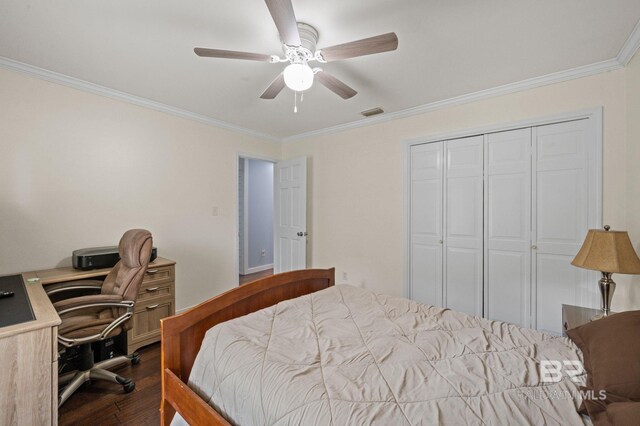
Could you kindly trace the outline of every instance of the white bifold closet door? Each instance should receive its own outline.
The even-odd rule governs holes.
[[[409,274],[412,298],[423,303],[446,307],[474,315],[482,315],[483,305],[482,283],[483,275],[483,136],[412,146],[410,161],[411,172],[410,193],[410,249],[411,253]]]
[[[490,319],[503,321],[525,326],[530,326],[531,233],[531,128],[486,134],[485,153],[485,168],[486,172],[485,187],[485,234],[486,238],[485,259],[485,316]]]
[[[409,296],[418,301],[492,319],[556,333],[561,333],[561,304],[591,306],[593,282],[588,272],[569,264],[581,245],[589,227],[598,226],[598,202],[592,167],[599,167],[591,156],[597,156],[593,131],[588,119],[571,121],[486,134],[478,136],[410,146]]]
[[[467,138],[445,141],[446,162],[445,166],[444,223],[445,234],[444,243],[444,306],[467,314],[482,316],[483,310],[483,135]]]
[[[594,286],[595,280],[590,281],[586,270],[572,266],[570,262],[579,250],[589,227],[588,222],[589,210],[587,176],[588,165],[587,144],[589,139],[587,119],[537,127],[533,129],[533,189],[532,269],[533,325],[536,329],[557,332],[561,331],[561,304],[586,305],[587,301],[581,299],[582,284]]]
[[[411,290],[411,297],[415,300],[422,303],[439,306],[443,305],[442,283],[443,271],[443,229],[442,225],[443,215],[443,142],[432,143],[412,146],[410,154],[410,168],[411,172],[410,189],[410,245],[409,278]]]

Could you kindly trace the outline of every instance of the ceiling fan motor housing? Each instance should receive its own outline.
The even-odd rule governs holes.
[[[297,22],[297,25],[301,42],[301,46],[289,46],[283,43],[283,49],[286,57],[292,63],[298,63],[307,62],[313,60],[319,35],[317,30],[311,25],[301,22]]]

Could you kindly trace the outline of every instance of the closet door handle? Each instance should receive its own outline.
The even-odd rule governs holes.
[[[531,248],[533,250],[537,250],[537,246],[536,245],[532,245]]]

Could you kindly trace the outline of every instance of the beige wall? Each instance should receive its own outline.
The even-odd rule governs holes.
[[[638,80],[623,69],[589,77],[435,111],[407,118],[289,143],[283,147],[283,159],[307,154],[311,159],[310,192],[311,199],[310,232],[311,260],[314,267],[336,266],[338,282],[344,282],[342,274],[348,272],[347,282],[394,295],[402,295],[403,240],[403,142],[408,139],[510,122],[600,106],[604,106],[604,221],[616,229],[625,229],[638,217],[640,206],[637,202],[627,210],[627,201],[636,189],[631,175],[640,176],[637,171],[627,173],[627,167],[636,167],[638,161],[633,161],[625,139],[627,129],[625,91],[629,78]],[[640,292],[630,292],[628,276],[616,276],[620,287],[613,308],[640,308]],[[634,98],[636,109],[640,109],[637,92]],[[633,159],[639,160],[636,148]],[[640,238],[640,232],[636,232],[635,241]]]
[[[116,244],[123,231],[132,227],[145,227],[152,231],[160,255],[177,260],[177,309],[187,307],[232,287],[236,281],[235,270],[237,192],[235,188],[237,151],[279,158],[280,145],[51,83],[0,69],[0,274],[70,265],[71,251],[76,248]],[[219,217],[212,216],[213,206],[219,207]]]
[[[396,295],[402,295],[403,235],[403,142],[409,139],[595,107],[604,106],[604,221],[619,229],[629,229],[636,247],[640,249],[640,169],[640,59],[638,55],[625,69],[383,123],[280,145],[10,72],[0,70],[0,260],[0,274],[67,265],[73,248],[115,244],[119,235],[128,227],[143,226],[153,231],[160,255],[178,260],[177,308],[185,308],[231,287],[235,281],[236,227],[235,157],[238,152],[280,158],[309,155],[309,266],[337,268],[337,280]],[[615,276],[619,285],[613,309],[640,308],[640,285],[630,285],[631,277]],[[217,206],[221,215],[213,217],[212,207]]]

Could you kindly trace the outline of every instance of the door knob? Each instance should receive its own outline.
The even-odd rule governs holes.
[[[309,234],[306,232],[301,232],[303,231],[299,232],[298,231],[297,236],[301,237],[306,236]]]
[[[443,240],[439,240],[439,242],[438,240],[439,244],[443,244]]]
[[[536,245],[532,245],[531,248],[531,249],[536,250],[537,250],[537,246]]]

